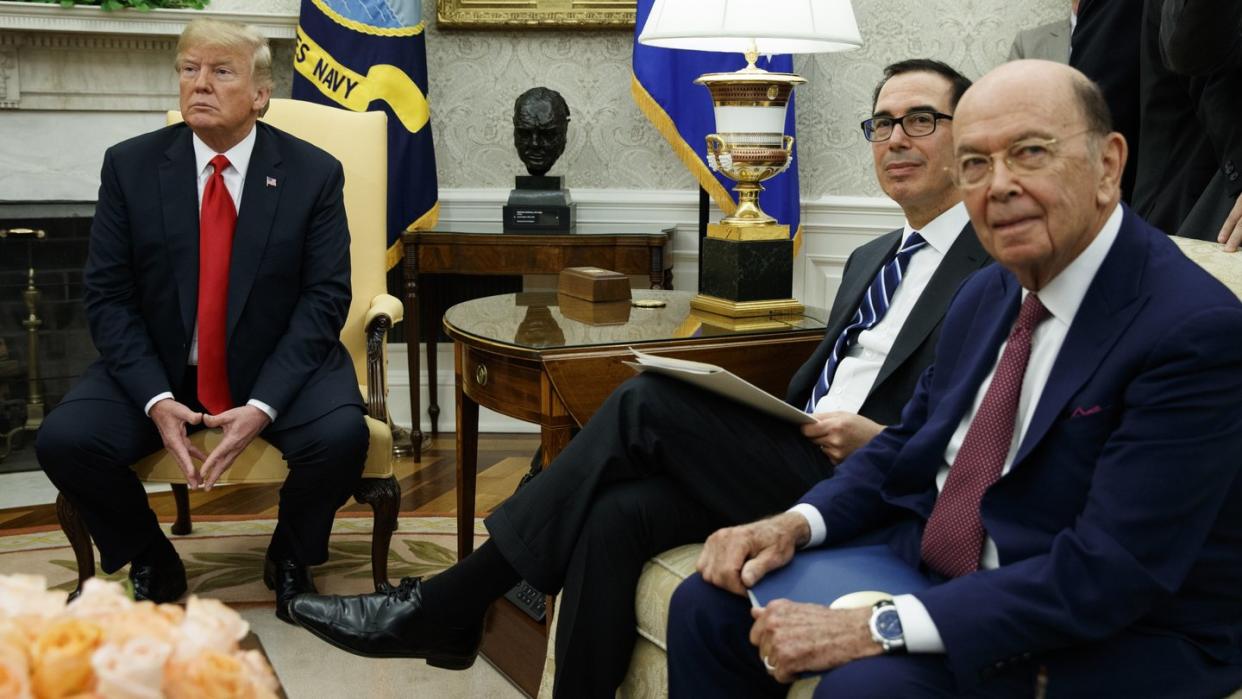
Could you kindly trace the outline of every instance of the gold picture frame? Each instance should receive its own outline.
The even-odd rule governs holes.
[[[569,28],[596,29],[632,29],[635,23],[636,0],[437,0],[437,19],[439,27],[454,29],[546,29]]]

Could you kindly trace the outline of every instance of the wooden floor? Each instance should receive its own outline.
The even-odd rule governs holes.
[[[434,439],[417,466],[411,457],[400,458],[396,466],[396,474],[402,493],[400,512],[406,515],[455,515],[455,437],[452,433]],[[512,493],[521,477],[528,471],[531,459],[539,444],[539,436],[534,434],[479,434],[479,447],[476,514],[480,515],[492,509]],[[279,485],[240,485],[219,488],[209,492],[191,492],[191,512],[195,515],[229,515],[276,516]],[[57,524],[54,504],[0,510],[0,529],[13,529]],[[153,493],[149,498],[152,508],[161,519],[172,518],[176,512],[171,493]],[[351,501],[340,511],[347,513],[370,513],[370,507]]]

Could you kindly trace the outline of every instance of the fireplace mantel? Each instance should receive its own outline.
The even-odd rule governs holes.
[[[209,9],[201,10],[160,9],[144,12],[129,9],[106,12],[97,7],[83,6],[64,8],[54,4],[29,3],[0,0],[0,29],[23,31],[124,35],[177,36],[188,22],[197,17],[208,16],[217,19],[241,22],[253,26],[270,39],[293,39],[297,21],[297,14],[249,12]]]
[[[103,11],[96,7],[74,7],[0,0],[0,145],[0,203],[78,203],[95,201],[102,153],[110,145],[164,125],[166,111],[178,106],[178,83],[173,64],[177,37],[190,20],[203,16],[252,24],[272,40],[275,95],[288,96],[292,77],[292,55],[298,0],[213,0],[206,10]]]

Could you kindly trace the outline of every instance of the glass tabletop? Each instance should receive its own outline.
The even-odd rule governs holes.
[[[762,333],[775,333],[825,329],[827,313],[823,309],[808,307],[802,315],[733,320],[693,310],[690,303],[695,293],[684,291],[633,290],[633,301],[590,302],[549,291],[497,295],[463,302],[451,307],[444,315],[445,323],[460,331],[495,342],[531,349],[561,348],[651,342],[678,339]]]

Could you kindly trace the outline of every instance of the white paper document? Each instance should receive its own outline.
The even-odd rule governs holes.
[[[788,422],[799,424],[806,424],[816,422],[811,416],[717,365],[643,353],[630,347],[637,361],[625,363],[641,372],[651,372],[673,377]]]

